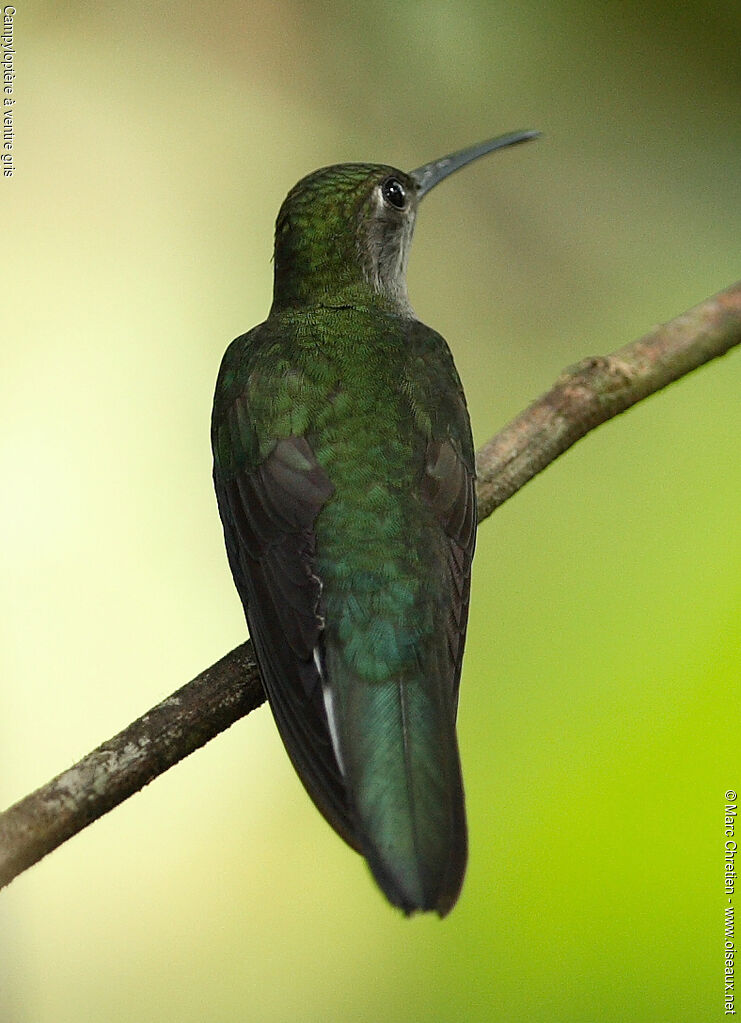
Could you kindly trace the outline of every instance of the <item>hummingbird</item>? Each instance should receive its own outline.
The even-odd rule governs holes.
[[[332,165],[307,175],[292,188],[279,210],[275,228],[273,301],[267,320],[230,343],[219,370],[212,416],[213,476],[230,569],[243,606],[262,680],[284,746],[311,799],[339,835],[364,857],[387,899],[405,913],[433,911],[446,916],[459,898],[467,861],[467,832],[463,786],[455,726],[477,521],[474,450],[464,391],[445,339],[416,319],[407,295],[406,268],[419,203],[440,181],[483,155],[534,138],[539,132],[520,131],[493,138],[406,172],[387,165],[356,163]]]

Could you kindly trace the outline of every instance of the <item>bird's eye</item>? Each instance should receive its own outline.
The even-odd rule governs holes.
[[[404,209],[407,199],[405,188],[401,182],[395,177],[389,177],[381,184],[381,193],[385,202],[390,205],[399,210]]]

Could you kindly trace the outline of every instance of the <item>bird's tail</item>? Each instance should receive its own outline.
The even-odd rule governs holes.
[[[356,838],[375,878],[390,901],[406,912],[436,910],[442,917],[452,909],[460,893],[467,861],[467,835],[463,789],[455,729],[455,712],[452,696],[433,671],[431,680],[369,682],[358,678],[347,680],[347,665],[330,665],[329,677],[346,681],[336,690],[334,727],[356,828]]]

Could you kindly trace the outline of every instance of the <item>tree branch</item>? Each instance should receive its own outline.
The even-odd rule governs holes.
[[[250,642],[245,642],[81,761],[0,814],[0,888],[37,861],[259,705],[265,700]],[[589,431],[677,379],[741,343],[741,281],[674,320],[606,357],[589,358],[563,373],[552,388],[484,445],[477,457],[480,522]]]
[[[741,342],[741,285],[740,281],[685,313],[605,357],[588,358],[563,372],[554,386],[484,445],[477,455],[479,522],[487,517],[525,484],[592,429],[707,362],[723,354]]]

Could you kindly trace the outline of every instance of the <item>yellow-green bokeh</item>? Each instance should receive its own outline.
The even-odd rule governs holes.
[[[408,167],[502,130],[539,127],[544,140],[482,161],[435,192],[422,208],[410,271],[410,292],[417,314],[448,337],[463,377],[479,444],[580,357],[609,351],[738,278],[741,247],[741,16],[737,4],[409,2],[235,2],[197,7],[136,1],[128,4],[18,3],[15,18],[15,177],[0,181],[2,248],[0,591],[0,804],[8,804],[79,758],[243,639],[244,625],[226,563],[210,481],[209,412],[218,361],[227,341],[263,318],[270,302],[271,225],[284,194],[302,173],[340,160],[377,160]],[[472,835],[470,867],[461,902],[448,919],[403,920],[384,904],[361,863],[323,823],[293,775],[266,709],[256,712],[27,873],[0,895],[0,1019],[1,1023],[301,1021],[705,1022],[723,1016],[723,794],[741,783],[738,733],[741,595],[741,356],[737,352],[701,370],[591,435],[501,509],[480,531],[459,724]]]

